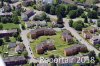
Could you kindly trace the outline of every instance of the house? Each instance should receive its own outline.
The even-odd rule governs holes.
[[[93,28],[95,27],[92,28],[89,30],[91,34],[92,32],[93,34],[98,31],[97,28]]]
[[[8,46],[9,50],[11,48],[15,48],[17,46],[16,43],[9,43]]]
[[[11,36],[15,33],[17,33],[17,29],[13,29],[11,30],[0,30],[0,37]]]
[[[52,4],[53,2],[53,0],[43,0],[43,2],[42,0],[43,4]]]
[[[46,21],[28,21],[30,22],[25,22],[25,26],[28,28],[34,26],[46,26],[47,25]]]
[[[20,0],[11,0],[12,3],[18,2]]]
[[[89,39],[92,38],[92,35],[88,29],[83,29],[82,32],[82,34],[85,39]]]
[[[49,35],[55,35],[56,33],[54,32],[56,31],[51,28],[38,28],[40,29],[31,30],[30,33],[30,37],[33,39],[35,39],[39,37],[40,36],[47,35],[51,36]]]
[[[70,32],[68,31],[66,31],[62,33],[62,39],[67,42],[69,42],[73,41],[73,37],[72,37]]]
[[[21,65],[28,63],[27,62],[26,58],[23,56],[10,56],[12,57],[7,57],[3,59],[6,65],[6,66],[10,66]]]
[[[69,4],[74,4],[74,1],[72,0],[61,0],[62,3]]]
[[[22,2],[23,6],[28,6],[32,5],[34,1],[32,0],[25,0]]]
[[[67,48],[64,49],[64,54],[65,56],[69,56],[77,54],[80,52],[87,52],[88,51],[86,46],[85,45],[81,45],[77,44],[71,47]]]
[[[22,44],[17,44],[16,48],[15,46],[15,51],[18,53],[20,53],[24,51],[25,50],[25,46]]]
[[[21,17],[23,21],[27,21],[33,14],[34,16],[34,14],[33,10],[27,10],[26,12],[22,13],[21,12]]]
[[[11,12],[6,12],[4,13],[0,12],[0,16],[12,16],[14,14]]]
[[[28,21],[28,17],[25,13],[21,13],[21,19],[24,21]]]
[[[45,51],[50,50],[54,50],[55,48],[54,44],[52,43],[54,42],[49,41],[45,41],[40,44],[36,46],[36,53],[39,54],[43,54]]]
[[[90,40],[90,41],[93,45],[100,44],[100,36],[93,36]]]

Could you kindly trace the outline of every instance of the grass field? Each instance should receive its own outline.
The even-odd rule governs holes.
[[[37,57],[41,57],[39,56],[47,57],[53,54],[56,56],[64,56],[64,52],[63,54],[64,48],[67,48],[73,45],[67,45],[69,44],[61,39],[61,33],[63,32],[57,32],[57,35],[51,36],[42,36],[37,39],[31,43],[31,47],[36,58]],[[37,45],[44,41],[45,40],[47,40],[49,38],[54,40],[54,45],[55,43],[56,50],[48,51],[44,54],[40,55],[35,52],[35,49],[36,45]]]
[[[1,24],[3,25],[3,29],[8,29],[19,28],[19,25],[18,24],[8,23],[4,24],[0,23]]]

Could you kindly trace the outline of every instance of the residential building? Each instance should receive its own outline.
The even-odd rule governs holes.
[[[52,4],[53,2],[53,0],[43,0],[43,2],[42,0],[43,4]]]
[[[67,42],[69,43],[69,42],[73,41],[73,38],[70,32],[68,31],[66,31],[62,33],[62,39]]]
[[[40,44],[36,46],[36,53],[41,54],[43,54],[45,51],[50,50],[54,50],[55,48],[54,44],[52,43],[54,42],[49,41],[45,41]]]
[[[93,45],[100,44],[100,36],[93,36],[90,40],[90,41]]]
[[[69,4],[74,4],[74,1],[72,0],[61,0],[62,3]]]
[[[54,30],[51,28],[38,28],[40,29],[31,30],[30,33],[30,37],[33,39],[35,39],[39,37],[39,36],[48,35],[55,35],[56,34],[55,30]]]
[[[12,3],[18,2],[20,0],[11,0]]]
[[[6,66],[10,66],[21,65],[28,63],[27,62],[26,58],[23,56],[10,56],[12,57],[7,57],[3,59],[6,65]]]
[[[88,51],[86,46],[85,45],[81,45],[77,44],[71,47],[67,48],[64,49],[64,54],[65,56],[69,56],[77,54],[80,52],[87,52]]]
[[[28,6],[32,5],[34,1],[32,0],[25,0],[22,2],[23,6]]]
[[[92,35],[89,30],[85,29],[82,30],[82,35],[85,39],[89,39],[92,38]]]
[[[34,11],[32,10],[27,10],[26,12],[22,13],[21,12],[21,17],[23,21],[27,21],[33,14],[34,16]]]
[[[27,21],[29,22],[25,22],[25,26],[28,28],[34,26],[46,26],[47,25],[46,21]]]
[[[18,53],[20,53],[24,51],[25,49],[25,48],[24,44],[17,44],[16,48],[15,46],[15,51]]]
[[[0,30],[0,37],[11,36],[15,33],[17,33],[17,29],[13,29],[11,30]]]

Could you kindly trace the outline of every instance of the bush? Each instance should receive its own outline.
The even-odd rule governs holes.
[[[78,21],[77,21],[73,23],[73,27],[77,30],[81,31],[84,26],[84,23],[80,20]]]

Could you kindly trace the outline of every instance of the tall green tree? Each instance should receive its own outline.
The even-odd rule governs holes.
[[[53,4],[50,9],[50,14],[55,15],[55,6]]]
[[[55,12],[57,16],[60,16],[65,17],[66,15],[66,10],[65,6],[64,6],[61,4],[56,7],[56,12]]]
[[[81,31],[82,29],[83,27],[84,29],[84,25],[83,21],[79,20],[80,21],[77,21],[73,23],[73,27],[77,30]]]
[[[4,41],[3,43],[3,39],[0,39],[0,46],[3,45]]]
[[[70,18],[76,18],[77,16],[77,10],[71,10],[68,14]]]
[[[3,28],[3,25],[1,23],[0,25],[0,30],[4,29]]]
[[[12,19],[13,23],[18,24],[19,23],[19,19],[17,14],[15,12],[12,17]]]
[[[84,19],[85,24],[86,23],[88,23],[88,18],[86,16]]]
[[[93,11],[88,12],[88,17],[93,19],[97,19],[98,17],[97,13],[94,9]]]
[[[69,26],[72,27],[73,25],[73,20],[69,20]]]

